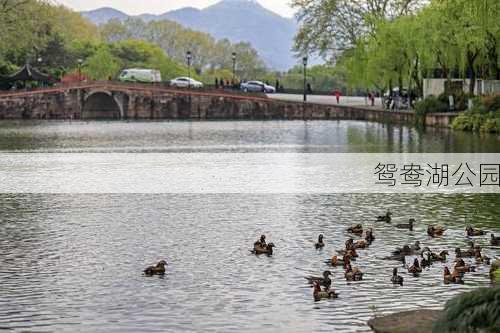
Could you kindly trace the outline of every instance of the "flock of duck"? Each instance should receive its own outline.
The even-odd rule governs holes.
[[[361,223],[348,228],[347,232],[364,239],[356,240],[350,237],[345,241],[345,248],[337,251],[337,255],[332,256],[324,262],[330,266],[343,268],[346,281],[362,281],[363,273],[359,267],[353,267],[351,263],[358,258],[357,249],[367,249],[375,240],[373,228],[363,229]],[[423,268],[431,266],[436,262],[446,262],[449,252],[445,250],[434,252],[428,247],[421,247],[417,240],[413,245],[405,245],[401,248],[396,249],[384,259],[401,261],[409,273],[416,277],[422,272]],[[466,273],[475,271],[475,266],[466,263],[463,258],[474,258],[476,264],[490,264],[490,258],[482,254],[480,246],[470,240],[468,249],[463,250],[457,247],[455,251],[455,265],[452,272],[446,265],[443,269],[443,280],[445,284],[463,284]],[[321,276],[306,276],[305,278],[313,288],[313,295],[315,300],[331,298],[337,298],[339,294],[332,289],[331,270],[325,270]],[[255,243],[251,252],[257,255],[273,255],[274,243],[266,243],[266,235],[262,235]],[[166,261],[162,260],[157,265],[148,267],[144,270],[144,274],[148,276],[165,274]],[[427,234],[431,237],[439,237],[444,235],[446,230],[443,226],[428,225]],[[467,226],[465,230],[467,236],[481,236],[486,235],[486,231]],[[398,274],[398,268],[393,268],[391,283],[403,286],[404,278]],[[405,229],[412,231],[416,220],[412,218],[405,224],[399,224],[393,225],[399,229]],[[377,217],[377,221],[390,224],[392,220],[392,212]],[[324,236],[320,234],[314,246],[317,250],[325,247]],[[490,244],[496,246],[500,245],[500,236],[491,235]],[[406,265],[406,256],[417,256],[411,265]]]

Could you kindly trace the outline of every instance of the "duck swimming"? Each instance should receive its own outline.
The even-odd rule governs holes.
[[[432,257],[430,252],[425,252],[423,253],[422,254],[422,259],[421,264],[422,268],[428,267],[432,265]]]
[[[445,228],[440,226],[435,226],[429,225],[427,230],[427,234],[432,237],[442,236],[444,234]]]
[[[319,301],[322,299],[329,299],[338,298],[338,294],[334,291],[326,288],[322,291],[321,286],[318,282],[314,282],[313,286],[314,286],[313,292],[313,296],[315,301]]]
[[[337,251],[340,255],[349,257],[349,259],[353,259],[358,257],[358,255],[356,251],[352,246],[350,249],[344,250],[337,250]]]
[[[318,237],[318,241],[319,242],[315,243],[315,247],[316,249],[320,249],[324,247],[325,245],[323,241],[323,234],[320,234]]]
[[[349,227],[347,230],[349,232],[358,235],[362,235],[363,231],[363,228],[361,224],[357,224],[357,225]]]
[[[484,235],[487,233],[484,231],[479,229],[475,229],[471,226],[470,225],[465,228],[467,236],[479,236]]]
[[[496,236],[492,233],[491,235],[490,244],[494,246],[496,246],[500,245],[500,236]]]
[[[254,248],[252,252],[258,255],[261,254],[273,255],[273,249],[275,246],[272,242],[264,246],[262,246],[260,242],[256,242],[254,245]]]
[[[408,272],[413,274],[416,275],[422,272],[422,267],[421,267],[419,262],[417,258],[415,258],[412,266],[408,267]]]
[[[329,276],[333,275],[332,274],[329,270],[327,270],[323,272],[323,276],[321,277],[313,276],[309,276],[305,277],[309,284],[314,284],[316,283],[320,285],[325,287],[325,289],[329,289],[331,285],[332,282]]]
[[[352,268],[350,264],[346,267],[345,277],[346,281],[361,281],[363,276],[363,274],[360,269],[356,267]]]
[[[363,240],[358,240],[353,244],[353,248],[356,249],[363,249],[368,248],[369,244],[367,241]]]
[[[393,269],[393,274],[391,278],[391,282],[394,284],[398,284],[402,286],[403,284],[403,277],[398,275],[397,267]]]
[[[156,275],[164,275],[165,273],[165,266],[167,266],[168,265],[166,261],[165,260],[161,260],[161,261],[157,263],[157,265],[148,267],[143,271],[145,275],[149,276]]]
[[[408,229],[409,231],[413,231],[413,227],[415,220],[416,219],[410,218],[408,224],[398,224],[397,223],[396,228],[404,229]]]
[[[444,250],[439,253],[440,254],[431,253],[432,260],[437,261],[445,262],[448,259],[446,258],[449,254],[447,250]]]
[[[367,242],[369,243],[367,244],[371,244],[375,239],[373,232],[373,229],[371,228],[367,230],[366,229],[365,240]]]
[[[455,271],[453,272],[455,273],[451,274],[448,268],[449,267],[444,267],[443,279],[445,284],[451,284],[449,283],[459,284],[463,284],[464,282],[462,278],[461,274]]]
[[[350,260],[348,256],[345,256],[341,259],[338,258],[338,256],[334,255],[331,259],[326,261],[327,264],[329,264],[334,267],[341,266],[346,267],[346,265],[350,264]]]
[[[480,248],[476,249],[475,248],[474,255],[476,264],[483,264],[490,265],[491,260],[489,257],[482,255]]]
[[[459,258],[456,263],[454,270],[462,274],[469,272],[474,272],[475,270],[475,266],[473,266],[467,265],[463,259]]]
[[[473,257],[474,255],[474,250],[472,249],[465,250],[463,251],[459,248],[457,247],[455,250],[455,254],[457,258],[469,257]]]
[[[392,214],[390,211],[387,211],[385,215],[381,216],[379,216],[377,217],[377,221],[381,221],[389,223],[391,222],[391,218]]]
[[[391,253],[394,255],[409,255],[420,254],[417,252],[421,249],[419,241],[415,241],[414,245],[408,246],[410,245],[406,245],[401,248],[396,248],[396,250]]]

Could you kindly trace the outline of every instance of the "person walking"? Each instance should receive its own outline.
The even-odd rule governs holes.
[[[341,104],[340,103],[341,92],[337,89],[335,92],[335,95],[337,104]]]
[[[308,94],[312,94],[313,91],[312,90],[311,84],[309,83],[307,83],[307,92]]]
[[[215,89],[218,89],[219,87],[219,82],[218,78],[215,78]]]
[[[276,92],[278,92],[280,89],[280,83],[278,79],[277,78],[275,85]]]

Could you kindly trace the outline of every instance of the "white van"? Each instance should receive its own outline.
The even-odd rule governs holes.
[[[133,82],[152,83],[156,83],[161,82],[161,74],[159,70],[149,69],[125,69],[119,74],[118,80],[124,82]]]

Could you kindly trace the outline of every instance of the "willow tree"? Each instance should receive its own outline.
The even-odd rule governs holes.
[[[293,0],[291,5],[298,9],[297,17],[301,25],[295,39],[295,51],[300,54],[315,52],[327,57],[335,56],[342,52],[355,46],[359,39],[375,32],[377,23],[381,20],[391,19],[411,13],[424,4],[427,0]]]
[[[446,24],[446,28],[449,32],[448,39],[443,41],[442,48],[452,42],[454,46],[453,51],[458,55],[457,66],[462,72],[470,77],[469,93],[473,95],[475,88],[476,80],[480,72],[483,76],[489,71],[497,72],[494,74],[499,77],[498,68],[498,47],[500,28],[500,23],[498,19],[500,15],[500,3],[495,0],[479,0],[475,1],[463,0],[434,0],[430,8],[441,14],[441,20]],[[441,34],[444,32],[435,30],[433,34]]]

